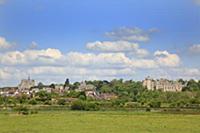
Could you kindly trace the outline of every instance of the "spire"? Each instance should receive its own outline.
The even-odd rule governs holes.
[[[30,80],[30,73],[28,76],[28,80]]]

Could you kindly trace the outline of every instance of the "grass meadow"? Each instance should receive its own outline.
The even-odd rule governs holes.
[[[150,113],[146,112],[139,112],[107,111],[92,112],[60,111],[44,111],[37,114],[23,116],[25,115],[19,115],[15,113],[0,113],[0,133],[200,133],[200,115],[196,115],[170,114]]]

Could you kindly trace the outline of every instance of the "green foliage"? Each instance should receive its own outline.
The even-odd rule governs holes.
[[[77,100],[79,101],[74,101],[71,106],[71,110],[84,110],[84,108],[85,106],[83,101]]]
[[[65,105],[66,103],[65,99],[59,99],[57,103],[59,105]]]
[[[38,84],[38,88],[41,89],[43,89],[44,86],[42,82],[39,82]]]
[[[69,79],[67,78],[64,84],[64,88],[70,85]]]
[[[95,111],[99,110],[99,105],[98,107],[97,103],[93,102],[89,102],[78,100],[74,102],[73,102],[71,106],[71,110],[80,110],[91,111]]]
[[[200,82],[196,82],[196,81],[192,79],[188,81],[187,86],[183,88],[183,91],[200,91]]]
[[[30,114],[38,114],[38,110],[32,110],[31,109]]]
[[[27,106],[19,106],[15,109],[18,111],[18,114],[27,115],[29,114],[29,110]]]
[[[37,93],[36,94],[37,98],[38,96],[37,100],[44,102],[51,100],[51,94],[45,91],[41,91]]]
[[[180,78],[179,82],[186,85],[183,92],[174,92],[150,91],[142,86],[142,82],[138,82],[130,80],[128,81],[124,81],[120,78],[119,80],[115,79],[109,82],[107,81],[102,81],[98,80],[92,81],[86,81],[87,84],[91,84],[96,87],[99,94],[106,93],[104,96],[115,95],[117,98],[113,100],[107,99],[100,99],[102,98],[96,99],[86,97],[85,92],[77,92],[76,90],[80,84],[79,82],[73,83],[75,84],[70,84],[68,78],[65,83],[65,86],[69,86],[70,91],[64,92],[64,94],[57,93],[55,92],[49,93],[45,91],[41,91],[35,94],[34,98],[29,97],[23,94],[23,95],[16,97],[0,97],[0,104],[6,107],[21,104],[23,105],[27,103],[33,105],[39,104],[48,105],[58,104],[59,105],[65,105],[67,100],[72,101],[75,99],[79,100],[77,102],[73,102],[71,108],[77,110],[96,110],[96,107],[100,107],[104,109],[109,108],[136,108],[141,107],[145,108],[147,107],[156,108],[165,107],[171,107],[180,108],[191,107],[196,108],[200,107],[200,81],[191,80],[187,82]],[[50,87],[56,87],[53,83]],[[43,86],[42,83],[37,86]],[[98,104],[95,102],[98,101]],[[58,99],[58,101],[55,100]]]
[[[161,102],[159,101],[151,101],[148,105],[152,108],[160,108],[161,106]]]
[[[19,103],[23,104],[27,103],[29,98],[28,97],[26,94],[22,94],[21,96],[17,97],[17,99],[19,102]]]
[[[89,111],[98,111],[100,109],[98,105],[96,103],[92,102],[85,102],[84,106],[84,110]]]
[[[146,112],[151,112],[151,108],[149,107],[147,107],[146,110]]]
[[[29,104],[34,105],[38,104],[36,103],[38,102],[34,99],[31,99],[29,102]]]

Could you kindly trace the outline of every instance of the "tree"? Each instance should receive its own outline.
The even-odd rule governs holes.
[[[196,81],[192,79],[188,81],[187,86],[183,89],[185,90],[192,91],[196,91],[200,90],[198,83],[197,81],[196,83]]]
[[[38,84],[38,88],[41,89],[43,89],[44,86],[42,82],[39,82]]]
[[[55,88],[55,84],[52,83],[49,87],[53,88],[54,90]]]
[[[64,84],[64,88],[68,86],[69,86],[70,83],[68,78],[67,78]]]
[[[35,96],[39,96],[39,100],[43,102],[51,100],[51,94],[46,92],[47,91],[41,91],[35,94],[37,95]]]

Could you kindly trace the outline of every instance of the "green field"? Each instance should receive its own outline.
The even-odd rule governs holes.
[[[0,133],[200,133],[200,115],[192,115],[170,114],[149,113],[125,112],[91,112],[83,112],[61,111],[52,111],[47,112],[39,112],[39,114],[29,115],[25,116],[12,113],[8,114],[0,113]]]

